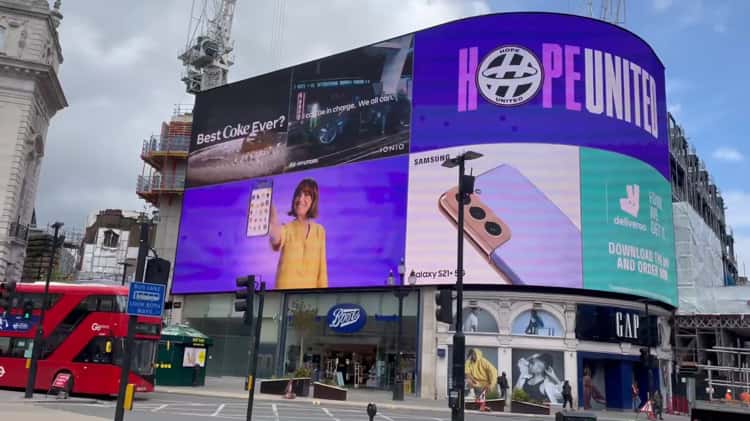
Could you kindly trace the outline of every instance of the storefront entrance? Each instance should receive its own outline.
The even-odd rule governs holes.
[[[638,357],[632,356],[598,353],[578,352],[579,398],[579,407],[589,409],[632,409],[631,387],[634,380],[638,386],[640,393],[640,402],[645,402],[648,389],[648,371],[640,362]],[[658,369],[654,369],[653,375],[654,387],[659,388]],[[584,383],[589,383],[591,387],[585,388]]]
[[[360,293],[356,294],[328,294],[290,295],[288,300],[291,312],[286,331],[284,375],[309,372],[313,380],[347,388],[388,390],[392,388],[396,373],[396,357],[398,322],[397,314],[390,313],[398,308],[396,298],[390,293]],[[406,393],[416,393],[417,363],[417,292],[405,300],[402,323],[401,352],[401,370],[403,374]],[[313,314],[303,334],[295,325],[295,314],[307,311]],[[300,356],[300,347],[305,351]]]

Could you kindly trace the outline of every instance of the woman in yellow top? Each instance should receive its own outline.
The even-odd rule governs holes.
[[[276,289],[300,289],[327,288],[328,284],[326,256],[326,236],[324,228],[312,220],[318,216],[319,191],[317,183],[311,179],[304,179],[298,185],[295,190],[291,205],[291,209],[288,213],[294,220],[284,225],[280,224],[274,206],[271,206],[270,225],[270,241],[272,249],[280,252],[275,285]]]

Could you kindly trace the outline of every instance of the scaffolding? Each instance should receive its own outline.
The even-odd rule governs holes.
[[[721,242],[724,273],[723,285],[736,285],[739,280],[738,268],[734,248],[734,238],[731,228],[728,227],[725,214],[725,201],[707,169],[705,164],[698,156],[694,147],[690,144],[684,130],[669,113],[669,138],[671,181],[672,186],[673,202],[688,202],[714,232]]]

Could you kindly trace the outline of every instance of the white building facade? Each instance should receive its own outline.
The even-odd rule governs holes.
[[[0,278],[17,281],[21,278],[28,234],[28,227],[32,218],[42,159],[44,155],[47,131],[51,118],[60,110],[68,105],[58,78],[58,69],[63,60],[57,29],[62,18],[57,1],[52,9],[46,0],[0,0]]]
[[[134,211],[125,211],[108,209],[91,215],[88,220],[83,241],[81,253],[81,260],[78,278],[82,280],[89,279],[107,279],[115,281],[121,280],[124,270],[123,263],[128,265],[126,277],[131,278],[134,270],[138,252],[138,244],[137,233],[139,229],[137,222],[139,213]]]
[[[659,388],[667,400],[671,397],[671,379],[673,368],[673,351],[670,344],[671,330],[669,323],[673,311],[669,308],[651,304],[646,315],[644,304],[635,301],[601,296],[509,291],[472,291],[464,292],[464,327],[467,353],[475,348],[497,371],[497,377],[506,372],[509,386],[508,397],[515,388],[535,391],[521,378],[530,373],[527,363],[538,362],[555,375],[544,380],[561,391],[562,381],[569,380],[575,405],[595,409],[615,408],[626,409],[631,407],[630,386],[633,381],[638,383],[644,398],[648,385],[648,371],[640,359],[640,351],[651,342],[650,352],[659,362],[652,369],[653,388]],[[438,322],[432,316],[435,312],[434,294],[422,289],[420,377],[420,396],[446,400],[451,378],[453,326]],[[562,406],[562,396],[549,392],[532,398]],[[588,372],[596,392],[588,395],[584,392],[583,378]],[[651,320],[651,333],[648,332],[647,320]]]

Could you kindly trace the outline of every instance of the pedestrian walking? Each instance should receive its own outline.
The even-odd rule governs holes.
[[[653,398],[654,412],[655,416],[658,416],[660,420],[663,420],[663,399],[661,394],[659,390],[657,389],[654,394]]]
[[[563,405],[563,409],[566,409],[566,405],[569,403],[570,404],[570,408],[573,409],[572,390],[568,380],[564,380],[564,383],[562,387]]]

